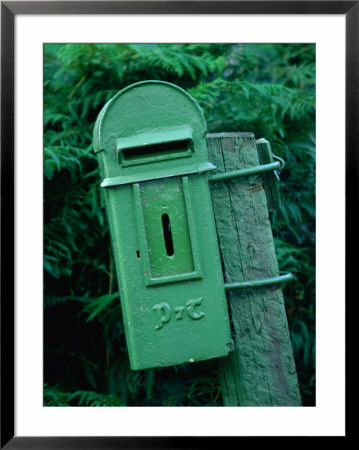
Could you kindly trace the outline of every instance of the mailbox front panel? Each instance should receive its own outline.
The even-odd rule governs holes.
[[[140,183],[136,186],[123,186],[105,190],[108,207],[114,253],[120,284],[120,292],[131,364],[132,369],[141,369],[159,366],[167,366],[228,355],[231,340],[225,292],[212,209],[205,206],[210,199],[207,177],[196,175],[169,178],[165,181]],[[164,213],[169,215],[173,244],[173,255],[167,255],[162,218]],[[186,184],[190,203],[189,211],[182,185]],[[168,196],[156,196],[168,184]],[[190,230],[195,233],[190,238]],[[141,212],[142,220],[138,217]]]

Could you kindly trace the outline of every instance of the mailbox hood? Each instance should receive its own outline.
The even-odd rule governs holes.
[[[138,147],[145,147],[151,145],[162,143],[176,142],[177,141],[192,140],[192,128],[188,127],[176,128],[178,129],[166,128],[158,129],[158,130],[146,133],[137,134],[126,138],[120,138],[117,141],[119,150]]]
[[[193,121],[193,113],[196,112],[198,122],[205,130],[206,134],[207,128],[203,112],[198,104],[186,91],[171,83],[157,80],[146,81],[135,83],[118,92],[115,96],[108,101],[102,109],[96,121],[93,134],[94,140],[94,150],[96,153],[105,149],[105,142],[104,125],[110,112],[114,105],[118,102],[120,97],[130,94],[133,89],[136,88],[134,94],[138,101],[145,103],[149,93],[152,98],[152,101],[157,99],[161,104],[161,108],[167,117],[167,123],[171,124],[174,117],[178,115],[172,102],[166,100],[166,96],[170,90],[180,99],[186,99],[188,103],[187,107],[190,121]],[[160,125],[160,121],[154,117],[150,120],[151,124],[147,126],[147,129],[152,131]],[[137,108],[132,105],[131,110],[142,110],[142,118],[145,111],[144,105],[137,104]],[[146,97],[141,97],[138,88],[143,86],[145,89]],[[124,123],[120,124],[120,133],[126,134],[126,126]],[[141,123],[133,123],[134,130],[138,131],[141,127]],[[153,86],[154,89],[149,90],[148,86]],[[187,109],[182,106],[181,109]]]
[[[198,173],[214,169],[213,165],[209,163],[205,137],[207,132],[206,123],[202,112],[198,104],[189,94],[179,87],[167,82],[150,80],[134,84],[122,90],[111,99],[107,103],[101,111],[96,122],[94,130],[94,151],[98,154],[102,179],[102,186],[105,187],[183,174]]]

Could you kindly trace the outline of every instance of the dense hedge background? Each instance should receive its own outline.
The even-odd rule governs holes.
[[[216,361],[136,372],[130,370],[123,329],[120,306],[96,159],[92,149],[92,131],[97,115],[104,104],[119,90],[137,81],[156,79],[172,82],[187,90],[199,103],[204,112],[209,132],[250,131],[271,141],[273,152],[286,160],[286,168],[281,174],[281,210],[272,214],[271,219],[280,268],[295,274],[295,281],[285,286],[285,303],[302,397],[304,405],[315,405],[315,46],[307,44],[48,44],[44,46],[44,346],[44,404],[48,406],[86,405],[97,406],[122,406],[129,405],[221,406]]]

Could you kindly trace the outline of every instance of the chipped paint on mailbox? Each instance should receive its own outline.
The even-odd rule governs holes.
[[[208,162],[206,142],[206,124],[199,106],[189,94],[173,84],[157,81],[147,81],[134,84],[121,91],[106,104],[98,116],[94,130],[94,148],[98,158],[114,257],[117,273],[131,368],[135,370],[198,361],[227,355],[231,344],[229,318],[207,173],[215,167]]]

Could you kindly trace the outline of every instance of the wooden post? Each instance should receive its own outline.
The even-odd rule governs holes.
[[[300,406],[301,402],[282,292],[280,284],[262,287],[228,291],[229,306],[235,347],[228,357],[220,359],[220,380],[224,406]],[[211,182],[212,198],[224,272],[225,282],[246,281],[278,276],[279,274],[268,211],[267,200],[263,185],[262,175],[257,174],[230,181]],[[216,166],[219,173],[256,166],[260,163],[253,133],[221,133],[207,135],[207,141],[210,161]]]

